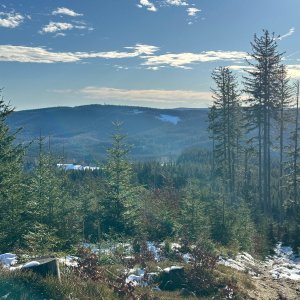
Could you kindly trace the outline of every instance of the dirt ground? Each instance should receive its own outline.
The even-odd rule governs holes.
[[[298,281],[287,279],[276,279],[272,277],[268,270],[264,270],[259,277],[253,277],[252,283],[256,288],[252,290],[248,290],[249,299],[262,300],[300,300],[300,282]]]

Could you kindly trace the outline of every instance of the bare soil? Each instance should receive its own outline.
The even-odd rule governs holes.
[[[276,279],[270,274],[268,269],[264,269],[266,270],[261,270],[261,275],[258,277],[253,277],[252,282],[255,288],[247,291],[249,299],[262,300],[300,300],[300,282],[295,280],[287,279]]]

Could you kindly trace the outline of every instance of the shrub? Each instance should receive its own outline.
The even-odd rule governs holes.
[[[188,289],[194,292],[200,296],[209,294],[215,291],[216,287],[216,282],[214,274],[216,268],[217,260],[217,256],[213,255],[211,251],[209,251],[207,246],[203,244],[198,244],[192,249],[192,253],[193,260],[191,264],[191,268],[187,271],[187,283]]]

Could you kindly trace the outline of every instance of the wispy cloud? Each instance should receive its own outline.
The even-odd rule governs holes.
[[[292,27],[292,29],[291,27],[287,33],[283,35],[278,37],[278,40],[281,40],[294,34],[295,30],[295,27]]]
[[[140,8],[146,7],[145,8],[150,11],[155,12],[159,9],[157,7],[163,8],[164,7],[189,7],[184,9],[187,11],[189,17],[188,24],[191,25],[196,18],[198,13],[202,10],[197,8],[195,4],[189,4],[188,0],[156,0],[156,2],[155,2],[148,0],[139,0],[139,4],[136,5]],[[191,20],[193,17],[193,21]]]
[[[286,67],[288,76],[293,79],[300,78],[300,64],[287,64]],[[254,70],[254,67],[247,65],[229,65],[231,66],[227,66],[232,70],[243,73],[247,71],[248,70]]]
[[[70,30],[74,28],[74,26],[72,24],[63,22],[53,22],[51,21],[50,23],[44,26],[41,30],[41,32],[46,33],[54,33],[60,31]]]
[[[157,10],[156,6],[151,2],[148,0],[140,0],[139,3],[141,4],[138,4],[138,7],[143,8],[141,7],[146,7],[148,11],[156,12]]]
[[[67,52],[53,52],[41,47],[28,47],[24,46],[4,45],[0,45],[0,61],[20,62],[25,63],[45,63],[68,62],[75,62],[80,61],[80,57],[78,57],[75,53]]]
[[[193,7],[189,7],[188,9],[187,7],[187,11],[189,16],[194,17],[198,14],[197,13],[201,12],[201,10],[197,8]]]
[[[19,13],[11,12],[10,13],[0,12],[0,27],[13,28],[15,28],[19,26],[24,20],[25,19],[24,16]]]
[[[134,50],[134,54],[135,53],[138,55],[146,54],[147,55],[151,55],[158,51],[159,51],[159,47],[150,45],[141,44],[137,44],[133,47],[125,47],[126,49],[130,49]]]
[[[247,52],[231,51],[207,51],[200,53],[182,53],[174,54],[170,53],[161,55],[143,56],[147,60],[142,64],[149,66],[166,66],[179,68],[190,69],[190,64],[202,62],[225,61],[239,61],[244,59],[249,58]]]
[[[148,106],[173,107],[185,106],[186,107],[206,107],[211,104],[211,92],[204,92],[189,90],[168,90],[146,89],[148,90],[140,89],[123,89],[104,87],[98,87],[90,86],[73,92],[78,93],[89,99],[93,99],[97,101],[112,102],[110,103],[120,104],[124,101],[129,102],[132,104],[143,104]]]
[[[247,65],[232,65],[228,66],[229,69],[240,72],[244,72],[248,70],[253,70],[254,68],[254,67]]]
[[[141,44],[137,44],[133,47],[127,47],[133,51],[119,51],[97,52],[54,52],[44,48],[40,47],[28,47],[24,46],[4,45],[0,45],[0,61],[20,62],[25,63],[56,63],[60,62],[62,63],[79,62],[85,59],[97,58],[110,59],[118,59],[138,57],[142,55],[150,55],[155,53],[159,48],[154,46]]]
[[[164,2],[168,5],[179,6],[187,6],[189,5],[186,1],[182,0],[167,0]]]
[[[296,79],[300,79],[300,64],[289,64],[291,65],[286,65],[287,69],[288,76],[291,78]]]
[[[81,30],[93,30],[93,28],[89,27],[83,22],[78,23],[56,22],[50,21],[50,23],[44,26],[39,32],[42,33],[54,33],[76,29]],[[65,36],[65,34],[61,34],[61,36]],[[58,34],[55,35],[58,36]]]
[[[83,16],[83,14],[76,13],[75,11],[65,7],[60,7],[58,8],[52,12],[52,15],[65,15],[73,17]]]
[[[187,69],[191,69],[191,64],[194,64],[203,62],[226,61],[240,61],[248,56],[246,52],[232,51],[207,51],[200,53],[178,53],[157,54],[160,48],[152,45],[136,44],[135,46],[125,47],[123,51],[90,52],[55,52],[45,48],[41,47],[13,46],[15,45],[0,45],[0,61],[6,61],[38,63],[79,62],[89,59],[119,59],[138,58],[142,61],[139,62],[140,65],[152,70],[157,70],[164,67],[171,67]]]

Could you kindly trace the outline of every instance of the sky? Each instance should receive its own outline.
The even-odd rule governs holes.
[[[207,107],[212,103],[211,92],[213,85],[211,73],[217,66],[230,66],[241,80],[246,64],[245,59],[251,51],[251,42],[255,33],[260,36],[264,28],[276,34],[279,50],[284,53],[284,62],[287,66],[291,80],[300,78],[300,0],[84,0],[46,0],[14,1],[0,0],[0,86],[5,100],[10,102],[17,110],[59,106],[72,106],[92,104],[109,104],[143,106],[163,108],[186,107]]]

